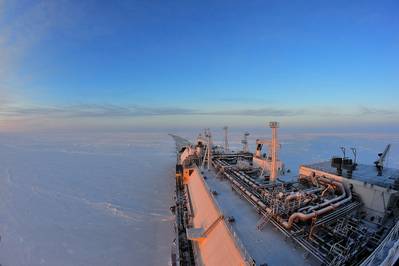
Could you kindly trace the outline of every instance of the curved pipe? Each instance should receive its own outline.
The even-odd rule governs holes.
[[[333,188],[332,187],[329,183],[327,186],[323,191],[320,196],[323,197],[324,197],[325,193],[329,190]]]
[[[331,182],[335,185],[336,185],[342,189],[342,195],[338,197],[319,205],[315,206],[315,208],[317,208],[330,204],[332,205],[330,205],[321,209],[308,214],[305,214],[301,212],[298,212],[293,214],[289,217],[288,221],[284,221],[282,224],[286,229],[290,229],[295,221],[299,220],[303,221],[307,221],[315,217],[331,211],[348,202],[352,200],[352,195],[350,191],[346,189],[344,185],[343,184],[336,181],[332,181],[324,178],[320,178],[322,182],[323,181]],[[338,198],[342,199],[342,200],[336,203],[332,203],[338,200],[340,199]],[[345,196],[348,195],[348,197]]]
[[[337,181],[330,180],[326,178],[322,177],[320,177],[319,180],[326,183],[333,184],[340,189],[341,193],[341,195],[337,197],[332,199],[325,202],[309,208],[308,211],[312,211],[316,209],[318,209],[344,199],[347,195],[347,193],[344,185],[341,183]]]
[[[294,199],[297,199],[305,196],[305,194],[303,193],[297,192],[292,194],[291,194],[286,197],[285,200],[285,204],[286,204],[290,203],[288,202]]]
[[[306,221],[320,215],[331,211],[348,202],[352,200],[352,195],[350,195],[350,196],[343,200],[337,203],[331,205],[322,209],[309,214],[299,213],[295,213],[291,215],[288,221],[289,222],[283,222],[283,226],[287,229],[291,228],[293,223],[297,220]]]
[[[341,182],[340,182],[323,177],[319,177],[318,176],[317,181],[321,181],[321,182],[330,186],[333,184],[339,188],[341,192],[341,195],[335,198],[320,204],[316,205],[317,206],[312,206],[308,208],[308,211],[311,211],[328,205],[332,203],[336,202],[345,198],[346,196],[346,189]],[[309,180],[309,177],[301,176],[300,179],[305,179],[310,182],[313,182],[313,180]]]
[[[288,204],[288,202],[294,199],[299,199],[297,198],[305,197],[310,194],[318,192],[324,189],[322,188],[317,188],[309,190],[302,192],[298,192],[288,195],[285,199],[285,204]]]

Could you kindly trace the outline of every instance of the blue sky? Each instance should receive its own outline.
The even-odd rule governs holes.
[[[55,126],[126,125],[137,127],[161,125],[171,127],[190,125],[212,126],[227,123],[234,126],[253,126],[273,118],[289,125],[339,126],[344,125],[358,126],[394,125],[399,123],[399,15],[399,3],[395,1],[43,1],[0,1],[0,125],[4,128],[39,128]]]

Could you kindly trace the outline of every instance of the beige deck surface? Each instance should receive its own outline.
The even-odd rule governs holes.
[[[218,222],[204,239],[197,242],[201,257],[202,262],[206,265],[245,265],[245,260],[239,249],[236,245],[234,239],[230,233],[223,219]],[[211,226],[218,218],[221,214],[213,200],[197,168],[188,180],[187,184],[189,189],[193,207],[194,215],[193,223],[195,228],[202,228],[205,230]]]

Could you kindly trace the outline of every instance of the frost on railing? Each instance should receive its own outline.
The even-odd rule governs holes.
[[[239,248],[244,256],[245,259],[249,266],[250,265],[255,265],[255,263],[253,259],[250,255],[242,242],[236,233],[234,229],[228,222],[225,223],[227,227],[229,232],[232,236],[235,241],[236,244]]]
[[[367,266],[382,265],[387,266],[394,265],[399,256],[399,220],[385,238],[369,257],[360,265],[363,266]]]

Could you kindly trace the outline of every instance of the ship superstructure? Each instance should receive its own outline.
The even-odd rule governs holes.
[[[329,161],[300,166],[299,173],[295,180],[284,178],[285,174],[284,164],[278,156],[278,151],[281,147],[277,136],[278,122],[271,122],[272,140],[257,139],[255,153],[249,153],[248,148],[247,131],[243,143],[243,150],[238,152],[231,151],[228,146],[226,126],[224,147],[214,145],[210,129],[199,135],[195,143],[191,143],[177,136],[173,136],[177,144],[176,189],[176,206],[172,207],[176,215],[176,244],[171,261],[175,265],[393,265],[398,258],[399,212],[399,169],[384,168],[384,159],[391,146],[388,146],[372,166],[357,163],[356,150],[352,149],[353,155],[349,158],[343,148],[343,156],[334,157]],[[267,153],[261,153],[264,146],[268,147]]]

